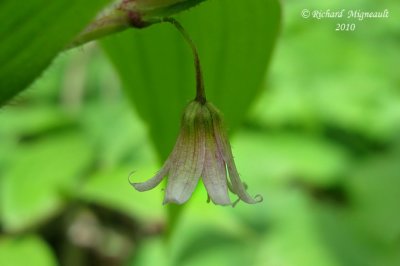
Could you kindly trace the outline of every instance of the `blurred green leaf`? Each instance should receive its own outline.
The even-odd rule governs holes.
[[[0,16],[2,23],[0,30],[0,105],[4,104],[14,96],[32,83],[51,62],[54,57],[70,42],[75,35],[81,31],[84,27],[108,1],[106,0],[95,1],[61,0],[55,1],[37,0],[25,1],[21,6],[20,2],[12,0],[4,0],[0,2]]]
[[[204,243],[198,243],[201,245],[196,247],[198,248],[202,247],[204,249],[191,250],[186,259],[176,265],[183,266],[200,266],[205,265],[226,266],[230,266],[253,265],[253,260],[254,246],[242,243],[238,240],[233,240],[228,238],[224,239],[224,243],[220,243],[220,239],[216,239],[216,241],[211,242],[209,238],[215,237],[215,235],[209,235],[205,234],[204,237],[211,237],[206,239],[202,239]]]
[[[134,257],[129,265],[136,266],[158,265],[159,266],[172,266],[170,263],[168,253],[168,247],[164,241],[161,237],[155,237],[153,238],[148,238],[142,242],[138,248]]]
[[[349,177],[344,180],[350,199],[350,206],[345,209],[322,205],[316,208],[320,234],[326,245],[342,265],[357,266],[372,266],[376,265],[395,266],[400,265],[400,255],[399,251],[400,245],[400,215],[398,209],[400,190],[399,168],[400,153],[399,146],[395,145],[393,152],[389,152],[384,155],[373,156],[363,161]]]
[[[91,176],[84,184],[81,191],[80,198],[86,200],[84,201],[92,202],[117,209],[134,217],[142,223],[162,220],[164,216],[164,210],[161,204],[162,196],[161,189],[155,189],[147,193],[141,194],[134,190],[128,182],[129,175],[132,171],[132,168],[128,167],[120,167],[122,168],[105,171]],[[152,176],[157,170],[148,168],[144,170],[142,169],[134,174],[135,175]]]
[[[204,186],[199,186],[199,189],[192,198],[189,204],[177,222],[176,228],[168,243],[170,258],[172,265],[251,265],[254,246],[257,242],[258,234],[239,219],[236,219],[235,215],[236,209],[228,208],[224,208],[206,202],[205,191]],[[232,256],[228,258],[226,254],[231,252]],[[219,262],[211,263],[214,259]],[[236,252],[241,249],[243,252]]]
[[[376,241],[385,244],[392,244],[400,239],[400,216],[399,207],[400,183],[400,149],[397,153],[389,154],[369,159],[361,165],[353,177],[347,180],[348,187],[351,194],[355,209],[353,214],[360,224],[359,229],[365,230],[365,234],[367,234]]]
[[[299,15],[304,8],[312,10],[367,10],[381,10],[388,9],[392,13],[398,13],[400,8],[396,1],[343,1],[339,0],[329,1],[306,0],[285,2],[285,28],[282,33],[282,39],[274,55],[275,59],[271,68],[271,81],[267,88],[269,90],[262,97],[255,108],[254,122],[269,128],[299,128],[317,131],[329,128],[341,129],[349,133],[375,140],[387,140],[396,136],[400,119],[400,99],[398,95],[398,74],[399,62],[397,53],[398,41],[395,32],[399,32],[400,26],[393,18],[382,20],[378,23],[364,20],[352,34],[337,34],[331,20],[320,20],[316,23],[306,20]]]
[[[285,188],[281,188],[278,190],[276,189],[274,197],[271,197],[269,203],[273,219],[272,224],[272,229],[269,233],[264,235],[262,240],[258,247],[258,251],[255,260],[255,266],[275,265],[290,266],[308,266],[312,265],[325,266],[337,266],[341,265],[331,253],[328,247],[324,245],[323,241],[315,228],[313,217],[314,207],[307,197],[301,191]]]
[[[317,185],[324,186],[328,186],[337,183],[348,167],[349,156],[344,149],[334,145],[322,138],[304,134],[281,133],[277,134],[271,133],[256,133],[245,131],[241,131],[232,139],[232,146],[235,156],[238,168],[243,173],[243,177],[248,181],[249,187],[252,191],[252,183],[262,189],[273,183],[280,183],[287,184],[291,181],[303,181]]]
[[[213,228],[200,228],[195,225],[191,227],[193,231],[194,227],[196,232],[192,234],[190,238],[186,238],[185,248],[180,251],[180,255],[175,265],[185,266],[204,265],[212,265],[229,266],[252,265],[252,258],[254,254],[254,244],[246,239],[230,235],[217,227]],[[230,253],[230,257],[226,255]]]
[[[58,264],[55,257],[50,248],[43,240],[35,236],[25,236],[21,238],[10,238],[6,237],[2,238],[0,236],[0,265],[15,266],[24,266],[28,265],[37,266],[54,266]]]
[[[92,143],[100,150],[97,156],[102,168],[111,168],[118,167],[123,161],[133,166],[137,165],[138,161],[148,163],[153,163],[155,159],[155,155],[149,144],[149,140],[141,120],[130,109],[125,101],[117,104],[93,104],[85,106],[85,114],[81,116],[83,126]],[[132,170],[127,170],[126,176]]]
[[[323,206],[318,209],[318,226],[320,238],[324,241],[323,245],[327,247],[332,255],[340,262],[340,265],[349,266],[374,266],[378,265],[391,266],[395,266],[400,265],[400,252],[399,254],[400,245],[399,241],[388,243],[384,243],[376,239],[375,232],[369,232],[365,231],[365,226],[363,223],[367,220],[361,220],[353,215],[353,213]],[[398,221],[391,220],[387,222],[398,224]]]
[[[13,161],[6,170],[1,180],[0,191],[0,210],[2,213],[2,223],[5,230],[10,231],[18,231],[34,225],[40,222],[59,211],[63,204],[66,196],[73,194],[76,187],[79,175],[88,167],[92,157],[92,151],[90,147],[82,136],[77,134],[62,134],[62,135],[35,141],[31,143],[23,145],[17,150]]]
[[[234,128],[241,123],[250,105],[256,97],[266,73],[266,69],[275,41],[279,27],[280,11],[278,2],[274,0],[259,0],[249,3],[237,0],[221,0],[206,2],[197,8],[185,13],[178,17],[191,36],[198,47],[203,67],[207,93],[210,101],[215,103],[224,113],[229,128]],[[150,133],[156,146],[162,157],[166,157],[172,148],[179,129],[180,116],[185,105],[194,98],[195,84],[194,78],[193,59],[190,49],[176,30],[167,24],[159,24],[145,30],[126,32],[109,38],[102,42],[105,50],[118,70],[128,95],[137,108],[140,115],[149,123]]]
[[[58,127],[68,126],[68,124],[72,124],[72,120],[53,106],[29,106],[29,109],[24,107],[20,108],[16,107],[7,109],[7,112],[2,113],[0,116],[0,136],[3,136],[7,140],[11,139],[16,140],[24,136],[31,135],[39,135],[47,130],[50,131]]]

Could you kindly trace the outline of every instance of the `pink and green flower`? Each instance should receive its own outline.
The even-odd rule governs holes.
[[[247,203],[252,204],[257,203],[262,201],[262,197],[258,195],[253,198],[248,193],[245,186],[240,179],[233,157],[230,145],[223,127],[220,112],[209,102],[201,103],[197,101],[192,101],[186,108],[183,115],[181,125],[181,130],[173,150],[161,169],[154,177],[143,183],[131,183],[139,191],[147,191],[157,186],[165,178],[167,178],[167,186],[164,200],[164,204],[170,203],[183,204],[190,198],[200,179],[204,184],[210,199],[217,205],[234,205],[241,200]],[[228,191],[237,195],[239,199],[232,203]]]

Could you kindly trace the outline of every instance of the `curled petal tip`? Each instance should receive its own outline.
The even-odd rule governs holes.
[[[257,194],[254,198],[254,200],[257,202],[255,203],[259,203],[263,201],[263,197],[259,194]]]
[[[181,121],[181,131],[173,150],[162,168],[155,176],[143,183],[135,183],[131,181],[134,171],[130,174],[128,179],[130,184],[138,191],[144,191],[152,189],[160,183],[164,178],[168,178],[163,205],[170,203],[181,205],[188,201],[198,183],[201,178],[208,194],[207,202],[212,202],[217,205],[228,206],[235,207],[239,201],[251,204],[261,203],[263,199],[261,195],[252,196],[247,191],[247,184],[243,183],[241,180],[234,161],[231,148],[222,124],[221,118],[218,110],[209,103],[204,103],[194,100],[187,106]],[[232,202],[229,196],[229,190],[239,198]]]
[[[254,198],[247,194],[249,193],[245,192],[246,193],[245,195],[241,194],[238,195],[240,200],[244,200],[243,201],[249,204],[254,204],[261,203],[263,201],[263,197],[259,194],[257,194]]]
[[[132,175],[137,171],[132,171],[128,176],[128,182],[133,186],[134,186],[134,182],[131,181],[131,179]]]
[[[162,181],[168,170],[166,168],[162,168],[154,177],[150,179],[145,182],[140,183],[134,182],[131,181],[131,176],[132,176],[134,172],[131,173],[128,178],[129,183],[137,190],[141,192],[149,190],[157,186]]]
[[[133,186],[136,190],[140,191],[144,191],[141,185],[142,183],[133,182],[131,179],[133,175],[136,171],[132,171],[129,175],[128,177],[128,181],[132,187]]]
[[[236,201],[231,204],[232,206],[233,207],[234,207],[242,200],[247,203],[250,204],[254,204],[261,203],[263,201],[263,197],[259,194],[257,194],[252,201],[244,200],[243,199],[239,197]]]

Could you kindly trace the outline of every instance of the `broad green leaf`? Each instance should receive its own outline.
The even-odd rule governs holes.
[[[158,265],[161,266],[172,266],[168,260],[169,256],[167,251],[168,247],[165,243],[161,237],[154,237],[152,238],[148,238],[141,242],[141,244],[136,251],[135,255],[132,259],[131,263],[127,265],[136,266]]]
[[[199,186],[199,189],[191,199],[189,205],[182,214],[178,221],[174,232],[169,240],[169,254],[172,265],[205,265],[248,265],[252,254],[251,250],[256,241],[257,234],[240,219],[235,218],[236,208],[222,208],[207,202],[206,192],[204,186]],[[237,252],[238,248],[243,248],[243,253],[239,254],[230,258],[226,257],[229,252]],[[213,264],[209,263],[214,259],[218,261]],[[225,261],[221,260],[225,255]]]
[[[118,169],[106,171],[90,176],[87,182],[83,184],[80,195],[80,198],[88,202],[95,203],[117,209],[134,217],[139,221],[143,223],[146,223],[163,220],[164,215],[164,211],[161,204],[162,200],[162,196],[161,189],[156,189],[144,194],[140,194],[133,190],[133,189],[128,182],[129,173],[133,171],[131,167],[122,167]],[[145,171],[138,171],[137,175],[145,175],[149,176],[153,175],[156,171],[155,169],[149,169]]]
[[[207,92],[209,100],[217,105],[224,113],[228,127],[232,129],[238,126],[242,121],[250,105],[256,97],[264,79],[268,63],[278,31],[280,14],[279,4],[274,0],[254,0],[251,4],[238,0],[220,0],[216,1],[208,1],[196,8],[177,17],[185,27],[198,47],[202,62]],[[142,117],[148,122],[151,135],[156,146],[162,157],[166,157],[171,150],[178,132],[181,113],[186,104],[194,98],[195,84],[194,78],[193,59],[190,49],[178,32],[169,24],[159,24],[143,30],[132,30],[109,38],[103,41],[103,46],[119,73],[127,93]]]
[[[10,238],[6,237],[2,238],[0,236],[0,265],[19,266],[24,266],[28,265],[37,266],[53,266],[57,265],[56,259],[50,248],[43,240],[38,237],[34,236],[25,236],[21,238]]]
[[[370,233],[363,230],[365,226],[362,221],[354,217],[352,213],[337,209],[329,208],[319,208],[318,215],[319,227],[318,225],[320,238],[324,240],[323,245],[327,247],[331,253],[340,263],[340,265],[359,266],[373,266],[377,265],[394,266],[400,265],[400,256],[399,252],[400,246],[399,242],[395,241],[391,243],[383,243],[375,239],[375,232]],[[390,220],[387,222],[398,224],[398,220]]]
[[[210,243],[209,239],[216,236],[212,234],[204,234],[202,239],[195,239],[200,241],[205,239],[209,240],[198,243],[194,248],[198,250],[192,250],[190,254],[187,254],[187,258],[178,264],[175,265],[184,266],[198,266],[207,265],[230,266],[253,265],[253,259],[255,247],[247,244],[247,243],[240,242],[240,239],[233,240],[228,238],[224,239],[221,239],[217,237],[215,242]]]
[[[400,149],[397,153],[380,156],[367,160],[347,183],[352,196],[353,203],[355,207],[354,214],[357,220],[360,224],[359,228],[365,231],[371,239],[384,244],[392,244],[400,239],[400,214],[399,210],[400,181],[399,175],[400,169],[399,160],[400,162]]]
[[[400,190],[399,172],[400,168],[398,163],[400,156],[398,145],[394,145],[394,152],[372,156],[361,163],[353,173],[345,179],[346,190],[349,195],[349,204],[351,204],[347,209],[321,205],[316,210],[321,238],[325,241],[324,245],[328,247],[342,265],[365,266],[383,265],[388,266],[400,265],[399,241],[400,235],[400,217],[398,209]]]
[[[268,182],[287,184],[291,181],[302,181],[316,185],[327,186],[337,183],[348,168],[349,155],[346,154],[346,150],[332,144],[324,139],[312,137],[305,134],[281,133],[277,134],[265,133],[253,133],[245,131],[241,131],[232,139],[232,146],[235,148],[237,165],[245,175],[247,182],[257,182],[261,188],[268,186]]]
[[[0,115],[0,135],[4,137],[3,141],[17,140],[22,136],[40,134],[48,130],[53,130],[58,127],[66,126],[72,122],[66,115],[61,113],[60,110],[56,109],[52,106],[29,106],[29,109],[25,107],[19,108],[10,108],[5,112]]]
[[[18,148],[14,155],[14,159],[6,169],[0,181],[0,208],[3,228],[7,231],[13,232],[25,229],[33,226],[41,222],[61,210],[65,202],[65,197],[73,194],[76,189],[77,181],[81,173],[88,167],[92,157],[91,148],[82,136],[78,134],[71,133],[53,137],[48,137],[44,140],[37,140],[32,143],[26,144]]]
[[[308,266],[312,265],[327,266],[339,266],[348,264],[339,264],[326,245],[316,229],[313,217],[314,213],[314,206],[304,194],[300,191],[296,191],[285,188],[275,191],[275,197],[270,199],[270,207],[273,219],[271,222],[270,230],[263,236],[263,240],[258,247],[258,253],[255,259],[255,266],[274,265],[297,266]]]
[[[400,99],[397,92],[399,63],[397,34],[400,30],[400,25],[393,18],[381,20],[379,24],[372,20],[360,25],[355,20],[350,23],[357,23],[357,28],[353,34],[338,35],[331,21],[322,19],[317,23],[310,23],[299,15],[304,8],[315,10],[353,10],[355,6],[362,10],[390,10],[390,13],[400,13],[400,6],[397,1],[339,1],[323,1],[307,0],[305,1],[285,1],[285,21],[281,40],[274,56],[274,62],[271,68],[272,81],[256,108],[253,122],[268,128],[305,128],[314,132],[322,127],[330,133],[335,132],[335,139],[339,129],[347,138],[354,135],[354,145],[361,146],[364,138],[376,141],[386,141],[398,134],[400,115]]]
[[[31,84],[51,62],[54,57],[64,49],[64,48],[85,26],[109,0],[91,1],[67,0],[48,1],[44,0],[33,0],[21,2],[12,0],[2,0],[0,3],[0,18],[2,22],[0,29],[0,106],[4,104],[14,96]]]

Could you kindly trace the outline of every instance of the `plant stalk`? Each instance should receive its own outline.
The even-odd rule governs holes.
[[[196,96],[195,100],[200,103],[204,105],[206,102],[206,96],[203,77],[201,67],[198,51],[193,41],[190,37],[188,33],[183,27],[176,19],[168,17],[161,20],[164,22],[167,22],[172,24],[182,35],[191,48],[194,58],[194,63],[196,75]]]

